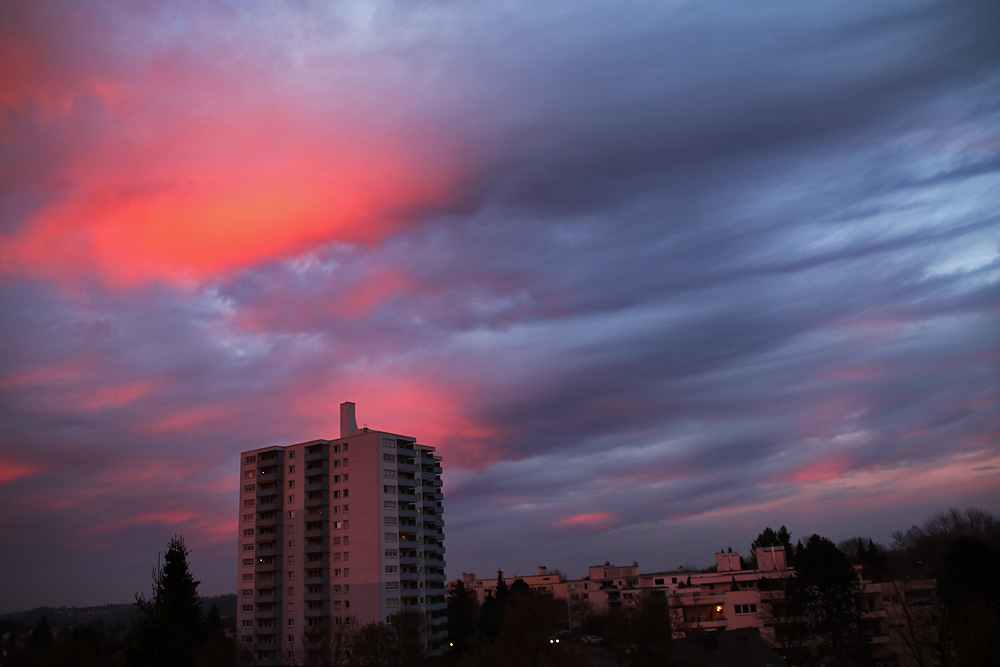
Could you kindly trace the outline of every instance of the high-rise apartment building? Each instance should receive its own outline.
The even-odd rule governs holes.
[[[257,665],[289,665],[318,661],[334,635],[347,625],[384,621],[401,612],[418,612],[424,618],[428,650],[441,650],[445,638],[446,610],[440,457],[412,437],[357,427],[354,403],[341,404],[340,437],[246,451],[241,454],[237,630],[242,646],[250,650]]]

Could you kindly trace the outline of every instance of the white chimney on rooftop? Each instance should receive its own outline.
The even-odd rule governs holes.
[[[354,431],[358,430],[355,413],[355,404],[352,402],[345,402],[340,405],[340,437],[345,438],[351,435]]]

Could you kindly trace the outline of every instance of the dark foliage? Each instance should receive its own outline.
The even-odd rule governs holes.
[[[786,594],[793,630],[802,648],[800,657],[803,664],[825,664],[831,660],[840,665],[863,664],[867,662],[867,639],[864,635],[861,613],[858,602],[863,590],[860,580],[846,555],[831,541],[818,535],[812,535],[804,546],[800,541],[796,548],[795,556],[796,574],[787,581]]]
[[[130,667],[189,667],[209,663],[224,664],[229,660],[235,661],[235,651],[226,648],[220,625],[218,611],[209,614],[209,623],[205,623],[197,590],[198,584],[190,572],[187,560],[189,550],[182,537],[176,536],[169,542],[162,567],[153,573],[152,593],[150,597],[136,595],[137,612],[125,641],[126,664]],[[212,653],[211,660],[205,653]]]
[[[475,594],[467,589],[460,579],[452,587],[447,598],[448,610],[448,638],[454,653],[460,655],[466,651],[469,642],[475,635],[479,611],[479,605]]]

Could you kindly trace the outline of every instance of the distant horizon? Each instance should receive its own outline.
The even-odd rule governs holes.
[[[692,559],[671,566],[647,568],[642,560],[632,559],[611,560],[605,559],[595,560],[582,567],[580,576],[574,576],[572,571],[560,564],[539,562],[535,565],[521,569],[510,568],[502,563],[488,571],[465,570],[456,574],[451,573],[452,568],[446,566],[446,579],[448,583],[461,579],[463,573],[474,573],[481,579],[489,579],[495,576],[498,570],[503,570],[505,577],[522,577],[537,574],[538,567],[546,567],[550,572],[559,570],[571,580],[587,578],[589,566],[597,566],[609,562],[613,565],[622,566],[638,562],[641,574],[648,574],[677,571],[680,566],[687,571],[702,571],[715,565],[715,553],[724,553],[731,546],[734,552],[745,558],[750,556],[749,548],[753,540],[768,526],[777,531],[783,524],[763,524],[747,542],[744,549],[728,544],[709,553],[705,558],[696,561]],[[41,608],[97,608],[110,605],[134,604],[134,594],[131,601],[110,601],[92,604],[40,604],[21,609],[0,609],[0,616],[34,611]],[[813,534],[820,534],[837,544],[856,537],[870,538],[885,547],[891,547],[891,533],[887,535],[887,539],[880,540],[870,535],[855,534],[839,537],[824,534],[813,531],[798,535],[791,530],[792,536],[791,542],[794,547],[800,540],[804,541]],[[233,575],[233,591],[208,593],[202,590],[199,582],[199,597],[203,599],[237,595],[236,575]],[[908,524],[895,529],[903,532],[915,525],[921,525],[928,519],[937,514],[948,511],[954,508],[943,508]],[[197,570],[192,565],[192,574],[197,581],[199,577]],[[234,574],[238,569],[235,555],[232,567]],[[136,593],[148,594],[148,585],[146,590],[136,591]],[[965,510],[969,507],[962,507],[956,509]],[[710,560],[706,565],[701,562]]]

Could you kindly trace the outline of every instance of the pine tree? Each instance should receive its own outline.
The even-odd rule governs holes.
[[[205,629],[197,589],[199,583],[190,573],[187,558],[189,551],[182,537],[176,535],[168,544],[163,567],[154,572],[151,598],[136,594],[136,604],[138,611],[126,641],[126,661],[129,667],[187,667],[193,664],[196,650],[204,643]]]

